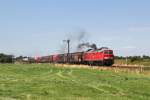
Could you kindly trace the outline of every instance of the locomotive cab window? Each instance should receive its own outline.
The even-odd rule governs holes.
[[[106,51],[105,49],[104,54],[113,54],[113,51],[107,50]]]
[[[110,51],[106,50],[105,49],[104,54],[109,54],[109,52]]]
[[[109,54],[113,54],[113,51],[109,51]]]

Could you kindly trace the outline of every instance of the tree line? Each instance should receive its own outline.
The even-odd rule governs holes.
[[[132,62],[137,61],[141,61],[147,59],[149,59],[150,61],[150,56],[144,55],[142,56],[126,56],[128,57],[120,56],[115,56],[115,59],[130,59],[131,61]]]
[[[14,56],[13,55],[9,55],[2,53],[0,53],[0,63],[13,63],[14,61]]]
[[[14,55],[10,55],[2,53],[0,53],[0,63],[14,63],[16,61],[20,61],[18,62],[25,61],[34,62],[33,58],[29,57],[23,56],[14,57]],[[150,56],[144,55],[142,56],[130,56],[126,57],[122,56],[115,56],[115,59],[130,59],[131,62],[137,61],[141,61],[147,59],[149,59],[150,61]],[[29,59],[26,59],[27,58]]]
[[[34,59],[32,57],[22,56],[14,57],[14,55],[10,55],[2,53],[0,53],[0,63],[8,63],[21,62],[26,62],[30,63],[34,62]]]

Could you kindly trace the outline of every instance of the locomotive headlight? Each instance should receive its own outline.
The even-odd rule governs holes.
[[[104,57],[104,59],[113,59],[113,57]]]
[[[104,57],[104,59],[109,59],[109,57]]]

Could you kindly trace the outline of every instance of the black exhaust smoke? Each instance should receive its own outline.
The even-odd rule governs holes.
[[[71,52],[80,52],[88,50],[86,49],[91,49],[96,50],[97,48],[96,44],[94,44],[87,42],[87,41],[89,37],[87,31],[86,31],[82,29],[79,30],[73,33],[67,35],[66,38],[70,40],[70,46]],[[61,47],[61,53],[65,53],[67,49],[67,45],[65,44],[64,43]]]
[[[96,50],[97,48],[96,44],[90,44],[88,41],[87,43],[83,43],[79,44],[77,48],[80,49],[82,49],[84,47],[90,48]]]

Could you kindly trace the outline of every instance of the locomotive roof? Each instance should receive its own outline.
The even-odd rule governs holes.
[[[106,50],[111,50],[107,47],[102,47],[98,49],[90,49],[85,52],[94,52],[95,51],[100,52]]]

